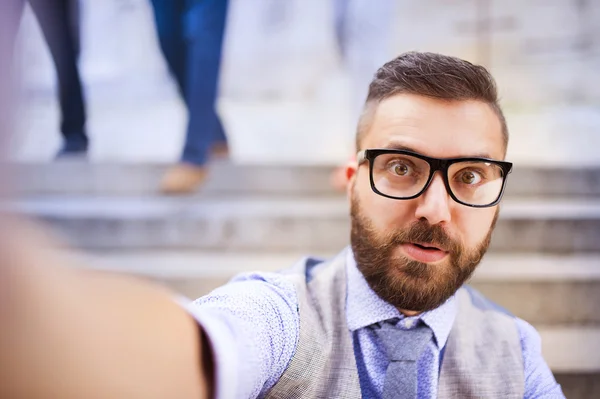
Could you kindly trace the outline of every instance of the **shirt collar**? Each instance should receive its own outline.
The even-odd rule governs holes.
[[[454,295],[443,304],[437,308],[413,317],[406,317],[396,308],[379,297],[369,286],[364,277],[357,267],[352,251],[348,249],[346,258],[347,278],[347,298],[346,309],[347,323],[350,331],[355,331],[389,319],[396,318],[402,320],[409,325],[420,319],[432,329],[438,348],[444,347],[456,316],[456,301]]]

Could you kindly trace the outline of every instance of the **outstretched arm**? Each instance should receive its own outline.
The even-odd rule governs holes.
[[[210,397],[211,367],[198,324],[175,302],[170,294],[160,287],[131,277],[96,272],[72,265],[53,251],[49,239],[35,226],[2,216],[0,227],[0,397],[29,398],[205,398]]]

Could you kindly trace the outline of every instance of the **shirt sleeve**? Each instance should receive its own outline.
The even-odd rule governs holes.
[[[202,327],[210,343],[215,363],[216,379],[216,399],[245,398],[261,398],[275,385],[289,364],[296,349],[299,335],[299,322],[298,303],[294,284],[275,274],[259,273],[238,276],[229,283],[186,305],[187,309]]]
[[[517,325],[519,329],[523,356],[525,379],[525,392],[524,399],[535,399],[539,398],[550,399],[561,399],[565,398],[561,387],[556,381],[549,367],[543,358],[541,351],[541,339],[537,331],[528,323],[521,319],[517,319]]]

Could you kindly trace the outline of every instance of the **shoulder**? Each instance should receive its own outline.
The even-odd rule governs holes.
[[[280,273],[253,272],[240,274],[236,276],[226,284],[195,300],[192,306],[208,309],[218,309],[242,316],[246,314],[251,317],[260,315],[264,316],[275,313],[282,315],[286,312],[292,319],[298,310],[298,302],[296,288],[293,281]]]
[[[476,310],[468,313],[479,322],[485,321],[486,327],[481,329],[487,336],[497,334],[499,339],[509,334],[508,327],[513,331],[511,342],[517,345],[522,358],[525,388],[525,398],[550,397],[563,398],[560,386],[556,382],[553,375],[542,354],[540,335],[532,325],[514,315],[506,309],[486,297],[478,291],[471,287],[465,286],[459,292],[459,297],[462,297],[463,307],[466,302],[472,310]]]
[[[299,296],[305,288],[315,272],[323,262],[319,259],[307,257],[300,260],[290,267],[276,272],[250,272],[238,274],[225,285],[194,301],[194,306],[206,308],[217,308],[236,313],[249,313],[251,317],[260,315],[277,314],[294,319],[296,326],[298,323],[299,313]]]
[[[486,312],[491,312],[504,315],[513,318],[515,317],[511,312],[486,297],[480,292],[474,288],[470,286],[464,285],[458,292],[459,299],[462,295],[462,301],[458,301],[464,303],[468,298],[469,304],[473,305],[477,309]]]
[[[296,349],[299,337],[299,319],[298,302],[294,283],[280,273],[246,273],[237,276],[228,283],[189,304],[187,308],[196,319],[206,335],[212,349],[217,378],[217,388],[220,392],[233,391],[232,397],[256,397],[275,384],[289,364]]]
[[[514,349],[518,349],[519,337],[515,316],[504,308],[486,297],[481,293],[475,289],[469,286],[464,286],[456,292],[457,313],[453,330],[458,330],[463,335],[467,334],[474,339],[497,344],[503,343]]]
[[[561,387],[556,381],[550,368],[543,357],[541,338],[539,333],[532,325],[519,318],[515,318],[516,323],[519,331],[523,357],[525,380],[525,398],[539,398],[543,397],[564,398]]]

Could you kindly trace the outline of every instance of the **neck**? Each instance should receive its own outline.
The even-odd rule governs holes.
[[[408,310],[398,309],[401,313],[407,317],[410,317],[418,315],[423,312],[421,312]]]

